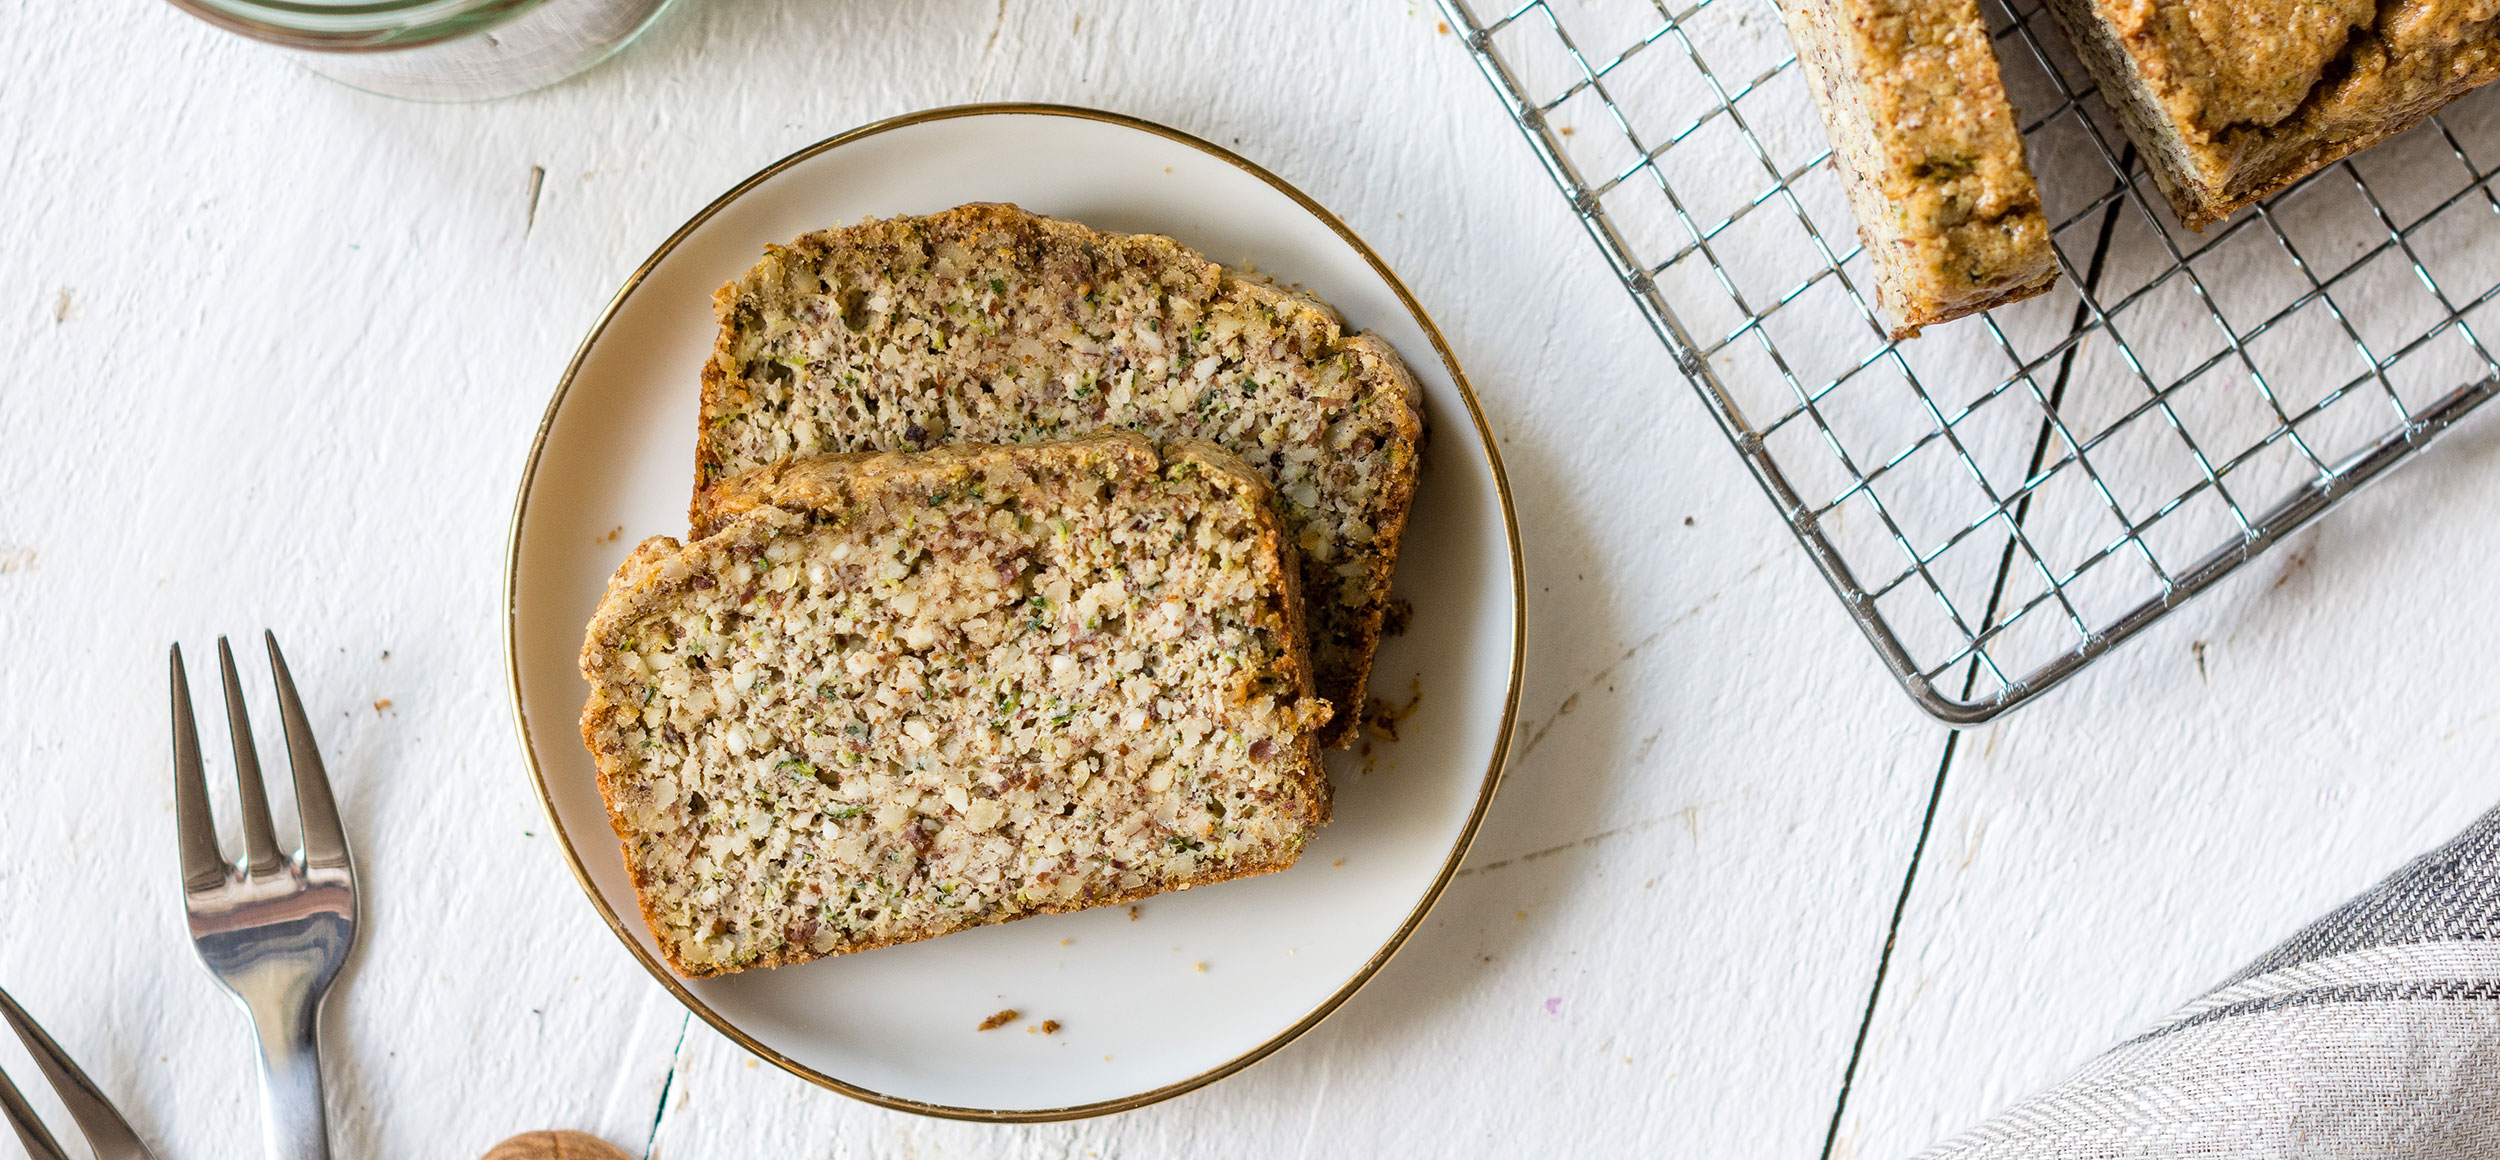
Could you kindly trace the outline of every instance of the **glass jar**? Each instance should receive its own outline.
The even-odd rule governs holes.
[[[220,0],[171,0],[175,5],[215,25],[286,49],[319,74],[371,93],[422,101],[482,100],[528,92],[581,72],[617,51],[648,26],[672,0]]]

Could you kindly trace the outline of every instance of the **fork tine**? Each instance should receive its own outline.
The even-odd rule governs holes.
[[[4,990],[0,990],[0,1011],[34,1059],[101,1160],[148,1160],[151,1154],[108,1099],[45,1031]],[[22,1098],[10,1108],[11,1119],[16,1120]]]
[[[241,800],[240,804],[245,835],[248,876],[276,873],[284,864],[274,839],[274,829],[249,721],[230,647],[225,637],[219,637],[218,646],[229,727]]]
[[[351,866],[346,838],[339,821],[333,794],[319,750],[287,665],[272,632],[263,632],[279,700],[296,793],[306,866],[346,868]]]
[[[4,1072],[0,1072],[0,1111],[4,1111],[31,1160],[67,1160],[59,1145],[42,1124],[15,1085]]]
[[[224,882],[229,870],[219,849],[207,796],[196,723],[179,644],[170,649],[174,759],[176,782],[177,823],[181,853],[185,893],[216,888]]]

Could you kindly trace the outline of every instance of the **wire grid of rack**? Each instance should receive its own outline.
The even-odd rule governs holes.
[[[1488,20],[1467,0],[1440,0],[1446,15],[1619,277],[1884,662],[1924,710],[1954,725],[1980,724],[2058,684],[2413,453],[2500,389],[2500,362],[2480,335],[2500,331],[2500,85],[2467,97],[2408,134],[2340,164],[2200,235],[2180,226],[2038,0],[1983,0],[2059,252],[2062,282],[2051,293],[1891,344],[1871,306],[1872,282],[1812,101],[1772,0],[1534,0]]]

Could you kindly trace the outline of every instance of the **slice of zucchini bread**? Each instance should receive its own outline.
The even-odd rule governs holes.
[[[1823,119],[1876,281],[1877,302],[1895,341],[1915,336],[1923,328],[2042,293],[2056,281],[2057,265],[2051,234],[1977,0],[1783,0],[1782,11]]]
[[[713,495],[716,533],[687,545],[654,537],[628,556],[589,627],[580,666],[591,687],[582,729],[649,928],[674,971],[692,978],[861,950],[1026,916],[1076,910],[1288,867],[1330,807],[1315,734],[1329,711],[1311,693],[1292,548],[1256,474],[1212,445],[1115,433],[1054,443],[790,460],[719,485]]]
[[[1214,263],[1162,236],[1109,234],[1002,205],[974,204],[929,216],[874,220],[773,246],[752,270],[717,293],[718,343],[704,371],[693,527],[700,536],[717,518],[706,491],[720,479],[795,455],[920,449],[954,443],[1026,443],[1127,427],[1157,439],[1202,438],[1239,455],[1272,482],[1300,557],[1319,692],[1338,709],[1324,744],[1351,744],[1416,478],[1422,432],[1418,383],[1387,343],[1371,333],[1348,334],[1326,304]]]
[[[2156,4],[2140,0],[2050,0],[2049,8],[2141,152],[2182,223],[2199,230],[2345,156],[2408,130],[2454,99],[2500,76],[2500,15],[2487,0],[2216,0],[2190,4]]]

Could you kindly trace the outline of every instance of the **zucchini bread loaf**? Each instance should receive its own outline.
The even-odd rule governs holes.
[[[638,546],[612,579],[580,656],[591,690],[581,726],[648,925],[672,969],[691,978],[856,951],[1039,914],[1080,909],[1289,867],[1330,807],[1316,736],[1328,709],[1312,695],[1292,549],[1258,476],[1212,445],[1115,433],[1052,444],[823,457],[789,462],[715,486],[712,535],[685,545],[660,536]]]
[[[2051,0],[2048,4],[2184,224],[2199,230],[2343,157],[2401,133],[2475,87],[2500,77],[2500,11],[2484,0],[2295,0]]]
[[[1916,336],[1920,329],[2041,293],[2056,281],[2056,254],[2023,143],[1976,0],[1785,0],[1781,7],[1827,131],[1874,275],[1878,302],[1895,340]]]
[[[1326,305],[1210,262],[1166,237],[1106,234],[1002,205],[969,205],[931,216],[874,220],[771,247],[758,265],[717,293],[718,345],[704,372],[694,525],[699,536],[718,519],[706,490],[723,478],[795,455],[930,448],[951,443],[1025,443],[1129,427],[1157,439],[1202,438],[1239,455],[1273,484],[1299,554],[1320,694],[1338,709],[1325,743],[1342,748],[1352,738],[1415,482],[1421,426],[1419,386],[1389,345],[1370,333],[1348,335]]]

